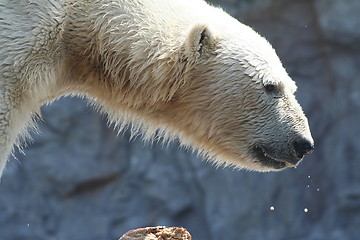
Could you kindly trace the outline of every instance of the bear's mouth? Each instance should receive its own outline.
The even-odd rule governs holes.
[[[285,160],[276,158],[272,156],[269,152],[270,151],[266,151],[266,148],[259,146],[254,146],[252,150],[253,154],[258,161],[264,166],[276,169],[282,169],[288,167],[296,168],[296,165],[289,162]]]

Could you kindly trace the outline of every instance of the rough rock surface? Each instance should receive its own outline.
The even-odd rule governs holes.
[[[149,227],[147,228],[142,228],[128,231],[127,233],[122,236],[119,240],[191,240],[191,236],[189,232],[185,229],[180,227]]]
[[[117,239],[130,229],[161,225],[186,227],[196,240],[237,240],[242,239],[291,240],[334,240],[357,239],[360,234],[360,70],[360,0],[315,0],[217,0],[212,3],[222,6],[233,15],[257,30],[273,44],[289,73],[298,84],[298,98],[308,116],[317,148],[298,168],[276,173],[259,173],[219,169],[178,148],[176,142],[165,146],[156,143],[147,147],[137,138],[129,142],[130,134],[126,132],[118,136],[107,124],[106,119],[93,111],[80,99],[64,98],[42,109],[45,120],[39,124],[39,134],[33,134],[33,140],[24,151],[26,156],[17,151],[9,164],[0,185],[0,240],[28,239],[33,240],[71,239],[82,240]]]

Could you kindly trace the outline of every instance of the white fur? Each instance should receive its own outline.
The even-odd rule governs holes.
[[[270,140],[257,131],[245,131],[240,122],[247,118],[251,118],[255,127],[258,123],[257,116],[264,113],[265,101],[254,102],[251,98],[266,98],[261,94],[262,86],[271,83],[277,85],[285,95],[282,112],[291,129],[310,137],[310,132],[305,118],[293,95],[296,87],[283,68],[275,52],[265,39],[218,8],[212,7],[201,0],[88,0],[25,0],[19,1],[1,0],[0,8],[0,176],[13,145],[25,131],[32,118],[38,114],[40,106],[61,96],[70,94],[86,96],[102,111],[106,112],[120,130],[130,122],[134,133],[141,132],[147,140],[161,135],[165,140],[179,138],[184,145],[191,146],[208,158],[219,160],[242,167],[259,170],[272,170],[251,159],[245,147],[257,139]],[[254,112],[247,116],[241,116],[253,108],[258,109],[259,113]],[[278,121],[274,119],[274,126],[281,128]],[[292,111],[290,118],[284,109]],[[249,95],[244,99],[245,88]]]

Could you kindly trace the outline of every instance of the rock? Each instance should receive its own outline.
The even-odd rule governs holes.
[[[360,29],[360,18],[357,16],[360,11],[360,2],[356,0],[347,0],[346,3],[335,0],[316,0],[315,4],[319,19],[321,30],[328,40],[344,44],[355,44],[359,42],[360,38],[360,32],[357,30]]]
[[[177,227],[150,227],[146,228],[142,228],[129,231],[120,238],[119,240],[190,240],[192,239],[190,234],[185,228]]]

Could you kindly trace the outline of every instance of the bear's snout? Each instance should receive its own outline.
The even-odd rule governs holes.
[[[299,158],[303,158],[303,156],[311,153],[314,149],[314,142],[311,138],[311,140],[307,139],[302,139],[293,142],[293,147],[295,152]]]
[[[299,137],[290,144],[292,145],[286,145],[289,147],[286,149],[281,149],[278,145],[268,144],[257,144],[253,146],[251,151],[256,160],[260,162],[264,166],[268,168],[275,169],[282,169],[288,167],[296,167],[302,160],[304,156],[311,153],[314,149],[314,142],[312,138],[303,137]]]

